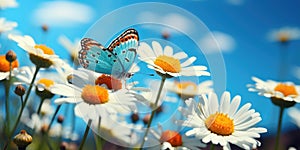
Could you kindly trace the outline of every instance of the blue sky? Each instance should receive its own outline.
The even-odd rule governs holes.
[[[246,84],[253,83],[250,77],[255,76],[264,79],[278,79],[278,66],[280,61],[279,44],[274,42],[270,42],[267,38],[267,33],[274,29],[280,28],[285,26],[296,27],[300,28],[299,10],[300,6],[300,1],[294,0],[288,0],[284,1],[276,0],[262,0],[258,1],[250,0],[243,0],[237,5],[225,0],[176,0],[178,1],[170,0],[166,1],[155,1],[174,5],[186,10],[200,19],[210,31],[218,31],[231,36],[234,40],[234,45],[229,52],[221,53],[224,59],[226,72],[226,88],[234,95],[238,94],[242,96],[242,103],[251,102],[254,109],[261,113],[263,120],[259,125],[267,127],[271,133],[275,133],[277,122],[277,118],[270,114],[277,114],[279,109],[272,105],[268,99],[263,97],[257,96],[257,94],[248,92]],[[61,35],[65,35],[72,40],[84,37],[87,32],[94,32],[90,30],[93,24],[99,19],[105,15],[121,7],[141,2],[148,2],[150,1],[127,0],[102,1],[96,0],[84,1],[86,0],[67,1],[81,3],[85,7],[77,7],[86,11],[83,12],[79,10],[79,15],[85,17],[81,20],[76,20],[70,24],[49,24],[49,30],[45,35],[40,28],[43,23],[37,16],[38,10],[43,10],[43,6],[47,6],[44,1],[33,0],[29,2],[23,1],[16,1],[20,4],[18,8],[11,8],[0,11],[0,15],[10,21],[17,21],[19,26],[15,29],[22,34],[28,34],[34,37],[37,42],[45,43],[55,50],[58,55],[63,58],[67,58],[67,53],[60,44],[59,46],[57,38]],[[299,84],[300,82],[293,74],[293,67],[300,66],[299,55],[300,41],[292,41],[289,45],[287,51],[289,70],[285,80],[289,80]],[[179,43],[184,39],[188,40],[188,37],[179,35],[175,33],[171,35],[170,42],[186,49],[194,49],[196,45],[185,43]],[[10,43],[2,44],[1,54],[5,54],[4,48],[13,48],[17,49],[19,59],[24,59],[26,63],[31,64],[26,59],[25,53]],[[142,30],[146,30],[141,34],[141,38],[160,38],[160,32],[152,33],[149,29],[138,26]],[[290,121],[285,112],[283,129],[287,130],[296,128]],[[202,52],[192,52],[199,57],[199,64],[207,64]],[[114,18],[114,24],[111,24],[111,28],[115,27],[121,22],[126,22],[126,18]],[[109,37],[101,36],[102,33],[94,33],[99,34],[99,38],[107,40],[105,41],[98,41],[104,43],[116,35],[112,35]],[[47,14],[39,14],[40,18]],[[156,9],[147,11],[156,12]],[[129,13],[128,16],[137,14]],[[59,0],[47,2],[59,2]],[[298,103],[295,107],[299,107]],[[103,31],[107,30],[104,27]],[[113,33],[116,33],[115,28]]]

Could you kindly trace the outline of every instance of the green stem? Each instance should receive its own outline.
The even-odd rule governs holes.
[[[147,125],[147,128],[145,133],[143,137],[142,143],[140,147],[140,150],[142,150],[146,140],[146,138],[148,134],[151,124],[157,109],[156,108],[162,91],[162,87],[163,88],[166,78],[165,76],[160,76],[162,77],[159,89],[158,94],[156,98],[156,100],[154,106],[154,110],[152,110],[151,115],[149,121]]]
[[[215,146],[215,145],[211,143],[210,148],[210,150],[214,150]]]
[[[37,114],[40,115],[41,110],[43,103],[45,99],[46,98],[41,98],[41,101],[37,111]]]
[[[83,146],[86,140],[87,136],[89,132],[90,127],[92,120],[90,119],[89,118],[88,123],[85,130],[83,139],[80,145],[79,150],[82,150],[83,148]]]
[[[50,122],[46,133],[48,134],[52,125],[54,121],[55,117],[60,109],[61,108],[61,104],[60,106],[59,104],[55,111]]]
[[[33,86],[33,84],[36,78],[38,72],[40,68],[38,67],[37,66],[33,76],[32,80],[28,89],[27,92],[24,102],[22,105],[20,112],[14,125],[13,128],[12,132],[9,133],[11,134],[7,137],[9,137],[9,142],[11,139],[11,138],[15,131],[20,121],[20,119],[22,115],[24,108],[25,107],[29,97],[31,90]]]
[[[101,137],[99,137],[101,136],[96,134],[96,133],[94,133],[94,137],[96,145],[96,149],[98,150],[102,150],[102,143],[103,141]],[[98,128],[99,132],[101,128],[101,116],[99,116]]]
[[[6,129],[5,127],[6,131],[8,131],[9,133],[10,129],[10,117],[9,102],[10,88],[11,84],[12,70],[12,64],[10,61],[9,66],[9,78],[7,82],[6,80],[5,89],[6,96],[5,99],[6,97],[5,101],[6,117]]]
[[[278,150],[279,148],[279,144],[281,129],[283,117],[284,107],[280,107],[280,111],[278,123],[277,133],[276,137],[275,146],[275,150]]]

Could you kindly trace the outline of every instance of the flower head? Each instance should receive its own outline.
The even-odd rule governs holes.
[[[300,95],[299,97],[300,91],[300,86],[293,84],[295,83],[289,82],[279,82],[271,80],[264,81],[258,78],[254,77],[252,77],[252,80],[256,83],[252,85],[253,84],[248,85],[249,91],[258,92],[258,94],[272,99],[272,102],[281,105],[285,105],[287,106],[294,105],[296,101],[297,103],[300,102]]]
[[[35,64],[37,67],[44,68],[48,68],[53,65],[56,66],[60,66],[63,62],[54,52],[52,49],[45,45],[41,44],[36,44],[33,38],[27,35],[23,36],[9,34],[8,37],[10,39],[18,43],[18,46],[28,52],[31,62]]]
[[[282,28],[271,31],[268,35],[270,40],[272,41],[279,42],[285,44],[283,43],[287,43],[293,40],[299,40],[300,38],[300,29],[295,27],[282,27]]]
[[[263,133],[267,131],[265,128],[257,127],[252,127],[261,120],[260,114],[256,112],[252,109],[250,109],[251,105],[250,103],[244,105],[238,110],[239,105],[241,100],[241,96],[236,96],[231,100],[229,92],[226,92],[222,95],[220,105],[219,104],[217,96],[215,93],[211,92],[208,96],[204,95],[201,96],[201,102],[197,103],[192,99],[187,100],[185,101],[188,107],[189,108],[184,108],[180,107],[179,109],[182,113],[188,119],[183,121],[179,120],[176,122],[184,126],[191,127],[192,129],[186,132],[186,136],[194,136],[200,139],[205,143],[211,142],[214,144],[220,144],[225,149],[230,149],[230,143],[238,146],[245,149],[252,149],[260,146],[260,142],[255,139],[260,137],[260,133]]]
[[[173,54],[173,48],[169,46],[166,46],[163,50],[160,44],[156,41],[152,41],[152,48],[146,43],[140,43],[140,45],[137,51],[140,57],[140,59],[148,64],[148,67],[156,71],[158,74],[165,75],[172,77],[183,76],[200,76],[204,75],[209,77],[210,73],[206,71],[208,69],[204,66],[191,66],[191,65],[196,59],[196,57],[191,57],[184,61],[182,60],[188,57],[186,53],[182,52],[180,52]]]
[[[203,147],[207,146],[198,139],[199,138],[192,137],[190,138],[188,137],[184,134],[179,133],[178,131],[172,130],[163,130],[163,128],[159,123],[158,128],[158,130],[152,129],[150,130],[154,138],[150,138],[153,139],[150,141],[149,139],[149,146],[153,146],[149,149],[160,149],[164,150],[168,148],[171,149],[184,149],[189,150],[198,149],[202,147]]]
[[[189,98],[193,98],[194,96],[204,94],[208,94],[208,93],[213,91],[213,88],[211,87],[213,83],[212,81],[204,81],[197,85],[197,84],[191,81],[177,81],[171,82],[167,81],[165,86],[167,90],[168,90],[177,94],[184,100]]]
[[[32,136],[28,134],[25,130],[21,130],[19,134],[18,134],[14,137],[13,142],[17,145],[19,149],[25,149],[30,143],[31,145],[32,140]]]
[[[2,80],[6,78],[8,78],[10,69],[10,62],[6,59],[6,55],[0,55],[0,80]],[[17,59],[15,59],[15,60],[11,62],[11,66],[13,70],[14,70],[14,69],[19,67],[19,63]],[[14,73],[13,71],[12,73]]]

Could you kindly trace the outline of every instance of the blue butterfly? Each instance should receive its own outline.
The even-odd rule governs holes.
[[[125,31],[115,39],[111,42],[107,48],[102,45],[94,40],[89,38],[85,38],[81,40],[81,49],[78,56],[80,65],[84,68],[100,73],[108,74],[113,76],[119,79],[131,76],[128,72],[132,65],[135,59],[137,53],[136,52],[138,45],[139,39],[138,32],[134,29],[128,29]]]

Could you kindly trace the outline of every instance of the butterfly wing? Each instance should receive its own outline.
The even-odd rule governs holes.
[[[108,74],[111,74],[112,70],[112,66],[116,60],[117,58],[109,51],[102,45],[96,41],[92,39],[88,38],[85,38],[81,40],[81,49],[79,52],[78,59],[79,57],[79,62],[83,68],[84,68],[95,71],[96,72]]]
[[[136,50],[138,46],[139,36],[138,37],[138,32],[134,29],[129,29],[125,31],[119,36],[114,40],[111,43],[108,47],[109,52],[110,50],[118,59],[116,60],[120,62],[118,63],[114,63],[113,67],[112,68],[112,75],[118,78],[119,78],[126,75],[131,67],[135,59],[136,55]]]

